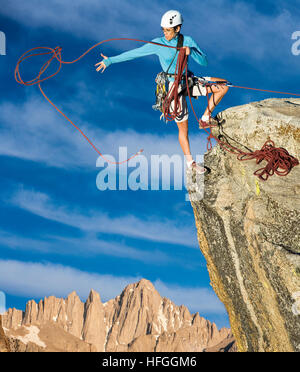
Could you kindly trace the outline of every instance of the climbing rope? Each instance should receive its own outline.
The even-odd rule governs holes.
[[[72,61],[64,61],[61,55],[62,51],[62,47],[58,46],[54,48],[48,47],[36,47],[29,50],[22,54],[17,63],[14,74],[16,80],[19,84],[27,86],[31,86],[37,84],[42,94],[49,103],[67,120],[73,125],[88,142],[101,157],[107,162],[113,164],[121,164],[126,162],[135,157],[143,152],[143,149],[141,149],[136,153],[127,159],[120,162],[115,162],[107,159],[93,143],[74,122],[65,115],[50,99],[45,93],[41,86],[41,83],[57,75],[61,69],[63,64],[73,64],[81,59],[92,50],[102,44],[107,42],[119,40],[127,40],[136,41],[158,45],[163,47],[174,48],[176,49],[176,47],[169,46],[154,42],[146,41],[138,39],[126,38],[111,38],[97,43],[91,47],[76,59]],[[41,56],[44,55],[52,55],[42,66],[37,76],[33,79],[28,81],[24,81],[21,76],[20,71],[20,66],[22,62],[29,58],[36,56]],[[52,74],[46,77],[42,78],[42,76],[48,68],[55,58],[59,64],[57,70]],[[43,52],[32,53],[32,51],[37,51],[39,50],[43,50]]]
[[[263,89],[247,87],[233,85],[231,84],[230,86],[235,88],[251,90],[266,92],[280,94],[287,95],[300,96],[300,94],[293,93],[287,92],[276,91]]]
[[[172,86],[169,90],[165,99],[163,103],[163,115],[166,121],[172,121],[177,117],[181,115],[183,109],[180,104],[179,93],[179,86],[180,86],[183,74],[185,67],[187,71],[187,64],[188,56],[187,56],[184,48],[181,48],[177,59],[174,76],[174,82]],[[171,110],[171,105],[172,101],[174,106],[174,110]]]
[[[179,48],[153,42],[129,38],[112,38],[95,44],[76,59],[72,61],[65,61],[61,59],[62,47],[58,46],[54,48],[46,47],[39,47],[33,48],[25,52],[18,60],[15,70],[15,80],[22,85],[29,86],[37,84],[42,94],[49,103],[76,128],[102,158],[106,161],[113,164],[121,164],[128,161],[141,153],[143,149],[140,150],[128,159],[121,162],[114,162],[104,157],[102,153],[72,120],[70,119],[50,100],[41,87],[41,83],[57,75],[61,69],[63,64],[72,64],[78,61],[95,48],[100,45],[107,42],[119,40],[126,40],[137,41],[145,43],[150,43],[161,46],[170,48],[179,49],[179,54],[177,60],[174,77],[174,83],[167,95],[163,105],[163,112],[166,120],[173,120],[181,113],[182,109],[179,98],[178,89],[185,70],[186,85],[191,106],[198,123],[199,120],[196,114],[192,103],[189,86],[187,65],[188,59],[184,48]],[[261,149],[253,152],[245,152],[231,145],[227,142],[222,141],[204,128],[203,128],[208,134],[207,141],[207,149],[209,152],[212,148],[211,139],[214,138],[223,149],[237,155],[238,160],[245,160],[256,159],[257,165],[263,160],[268,161],[266,166],[254,172],[259,178],[265,181],[270,176],[275,173],[280,176],[286,176],[294,166],[298,165],[299,161],[282,148],[276,148],[272,140],[267,140]],[[20,73],[20,64],[27,59],[39,55],[52,55],[42,66],[38,74],[34,79],[27,81],[23,80]],[[59,64],[57,69],[52,75],[42,78],[43,75],[55,58]],[[237,88],[258,90],[261,91],[300,96],[299,94],[281,92],[229,85]],[[229,83],[228,82],[216,82],[206,83],[206,86],[220,85]],[[47,50],[39,53],[29,53],[35,50],[42,50]],[[174,102],[174,110],[171,111],[171,102]],[[209,120],[212,114],[209,110]],[[206,95],[209,103],[208,91]]]
[[[295,166],[299,164],[299,161],[294,157],[290,155],[286,149],[282,148],[276,148],[274,143],[272,140],[268,139],[263,146],[261,150],[257,150],[252,153],[250,153],[237,156],[239,160],[247,160],[256,159],[256,163],[259,164],[262,160],[266,160],[268,162],[266,166],[255,171],[254,174],[258,176],[262,180],[266,181],[270,175],[271,177],[274,173],[280,176],[286,176],[291,170]],[[281,171],[278,169],[282,169]]]

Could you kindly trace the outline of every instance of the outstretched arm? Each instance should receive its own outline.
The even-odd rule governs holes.
[[[105,68],[109,66],[113,63],[118,63],[131,60],[137,58],[149,55],[156,54],[157,54],[158,48],[162,48],[159,46],[154,44],[148,43],[141,47],[130,50],[113,57],[107,57],[102,54],[101,55],[104,59],[100,62],[95,65],[96,66],[100,66],[95,70],[103,72]],[[153,42],[157,42],[156,38],[155,40],[154,38]]]

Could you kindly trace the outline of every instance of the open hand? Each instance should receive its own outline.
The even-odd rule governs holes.
[[[99,66],[96,69],[97,73],[98,72],[100,71],[102,74],[106,68],[106,66],[103,61],[103,60],[102,61],[95,64],[95,66]],[[101,53],[101,55],[103,58],[104,59],[108,59],[109,58]]]

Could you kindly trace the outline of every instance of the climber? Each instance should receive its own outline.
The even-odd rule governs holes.
[[[172,74],[174,75],[176,65],[176,61],[173,48],[168,48],[149,43],[138,48],[133,49],[113,57],[108,57],[102,54],[103,60],[95,64],[97,72],[103,73],[105,69],[113,63],[118,63],[149,55],[156,54],[159,58],[163,71],[169,72],[169,91],[174,81]],[[179,116],[175,118],[179,131],[178,139],[186,160],[188,168],[191,167],[201,173],[205,173],[206,169],[195,162],[191,154],[188,135],[188,111],[186,99],[187,90],[185,89],[185,93],[179,96],[180,106],[182,110]],[[214,85],[205,87],[200,84],[197,84],[192,87],[192,96],[206,96],[207,93],[212,93],[209,102],[199,123],[199,128],[207,128],[211,126],[215,126],[217,123],[216,119],[210,117],[209,113],[212,113],[216,106],[228,91],[228,87],[224,85]],[[179,37],[183,21],[182,15],[177,10],[169,10],[161,17],[161,26],[164,36],[151,40],[154,42],[175,47],[178,46]],[[207,58],[194,40],[189,36],[184,36],[183,43],[186,53],[186,55],[190,55],[197,63],[203,66],[207,66]],[[227,81],[223,79],[204,76],[205,80],[216,81]],[[179,87],[178,92],[182,91],[186,87],[183,80]],[[171,110],[174,110],[171,103]]]

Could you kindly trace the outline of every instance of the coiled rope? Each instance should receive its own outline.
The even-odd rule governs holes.
[[[163,102],[163,114],[166,121],[171,121],[181,114],[183,108],[182,108],[180,104],[179,93],[179,88],[185,68],[187,71],[187,65],[188,57],[184,48],[180,48],[176,64],[174,76],[174,82],[172,86],[169,90],[166,97]],[[171,102],[174,106],[174,110],[171,110]]]
[[[137,156],[143,152],[143,149],[141,149],[136,153],[127,159],[120,162],[115,162],[107,159],[93,143],[74,122],[57,107],[50,99],[45,93],[41,86],[41,83],[47,80],[52,78],[58,74],[61,69],[63,64],[71,64],[75,63],[81,59],[92,50],[102,44],[108,42],[120,40],[124,40],[137,41],[145,43],[150,43],[164,47],[173,48],[177,49],[175,47],[169,46],[154,42],[147,41],[138,39],[126,38],[112,38],[100,42],[95,44],[87,50],[81,55],[76,59],[72,61],[64,61],[61,55],[62,51],[62,47],[58,46],[54,48],[48,47],[36,47],[29,50],[22,54],[17,62],[16,67],[14,73],[15,79],[19,84],[27,86],[38,85],[39,88],[42,94],[49,103],[67,120],[73,125],[88,142],[101,157],[107,162],[113,164],[121,164],[127,162],[131,159]],[[27,81],[23,80],[20,73],[20,66],[22,62],[29,58],[44,55],[52,55],[42,66],[37,76],[31,80]],[[50,65],[55,58],[59,62],[58,67],[56,71],[52,74],[43,78],[43,75]],[[42,52],[34,52],[32,51],[45,50]]]

